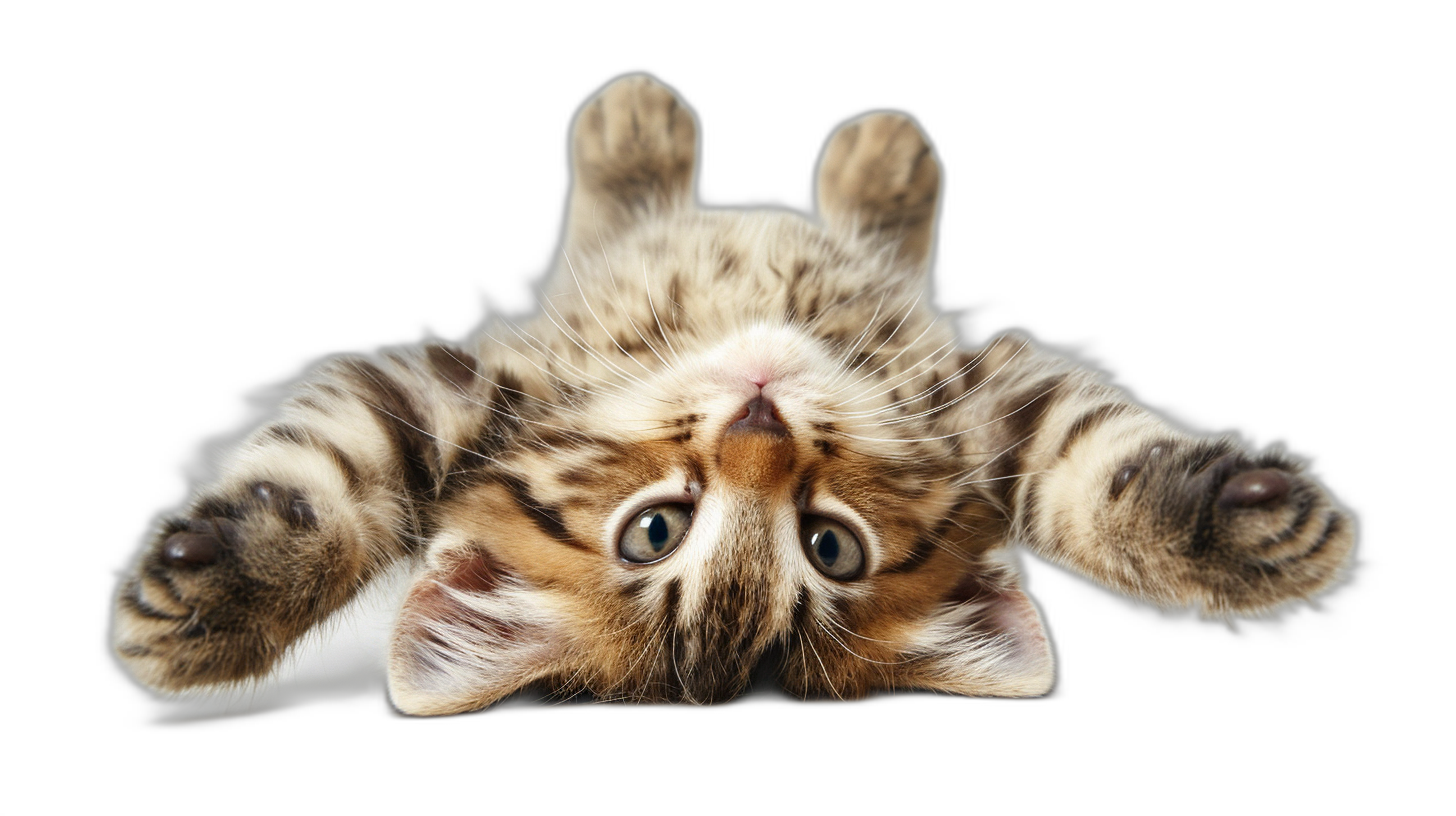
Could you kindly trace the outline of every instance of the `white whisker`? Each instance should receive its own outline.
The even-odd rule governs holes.
[[[917,337],[904,347],[892,357],[877,368],[849,384],[834,391],[832,395],[838,395],[848,388],[853,386],[878,373],[901,357],[907,351],[912,348],[932,329],[937,325],[934,321],[928,321],[925,327]]]
[[[677,350],[672,343],[665,328],[662,324],[654,305],[645,257],[642,262],[643,270],[644,290],[648,301],[649,307],[659,332],[675,359],[680,359]]]
[[[864,358],[866,363],[875,356],[887,344],[896,336],[906,320],[913,314],[915,306],[918,304],[922,295],[917,294],[916,298],[912,302],[907,308],[905,313],[895,327],[877,347]],[[832,392],[830,396],[836,396],[841,393],[846,389],[863,381],[866,377],[870,376],[875,372],[872,372]],[[831,388],[843,377],[851,376],[863,367],[864,363],[846,372],[829,385]]]
[[[581,297],[582,303],[606,336],[622,356],[635,362],[650,376],[653,372],[649,368],[634,356],[628,353],[618,342],[614,334],[607,328],[592,306],[591,301],[586,295],[568,253],[563,249],[563,257],[567,264],[568,270],[577,286],[577,290]]]
[[[645,382],[609,359],[602,353],[590,347],[585,338],[569,326],[569,321],[561,312],[549,297],[541,301],[542,309],[542,315],[550,322],[568,339],[591,358],[600,363],[609,370],[623,377],[645,386]],[[556,321],[556,317],[561,317],[561,322]]]

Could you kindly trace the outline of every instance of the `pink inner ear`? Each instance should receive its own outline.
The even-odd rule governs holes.
[[[1027,661],[1036,662],[1050,659],[1050,645],[1038,612],[1030,598],[1018,589],[996,592],[988,618],[992,626],[1009,635],[1015,643],[1018,656]]]
[[[390,663],[390,695],[399,709],[412,714],[442,714],[481,708],[540,677],[554,657],[554,616],[532,587],[486,551],[474,549],[445,555],[437,566],[418,578],[408,595],[396,627]]]
[[[513,640],[513,628],[511,623],[494,619],[481,611],[463,604],[450,590],[484,596],[491,594],[512,576],[507,569],[483,550],[472,550],[465,553],[455,554],[441,567],[426,574],[410,591],[406,600],[401,633],[429,640],[436,640],[430,633],[430,628],[445,624],[455,627],[476,629],[506,641]]]
[[[504,574],[508,572],[503,566],[483,550],[473,550],[466,554],[458,557],[441,571],[437,579],[441,583],[462,591],[477,593],[489,593],[498,587]]]
[[[946,599],[954,603],[972,603],[985,608],[981,625],[990,628],[994,633],[1007,636],[1013,644],[1017,657],[1031,665],[1051,660],[1050,645],[1038,611],[1029,597],[1018,589],[999,586],[972,572],[964,577]]]

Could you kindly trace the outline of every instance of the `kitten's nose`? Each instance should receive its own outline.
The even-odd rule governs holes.
[[[788,431],[772,401],[760,394],[749,401],[735,420],[728,428],[729,433],[747,431],[755,431],[787,436]]]
[[[794,471],[794,448],[788,429],[771,401],[760,394],[749,401],[726,429],[720,444],[718,460],[719,475],[724,483],[742,488],[751,488],[761,491],[786,490],[792,483],[790,477]]]

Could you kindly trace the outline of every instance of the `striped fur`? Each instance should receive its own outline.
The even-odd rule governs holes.
[[[608,86],[578,114],[573,140],[574,173],[564,251],[543,292],[541,315],[522,325],[499,320],[462,345],[437,344],[327,363],[228,460],[223,476],[159,531],[118,590],[116,650],[143,683],[168,691],[264,676],[291,644],[392,563],[409,559],[419,571],[400,613],[390,661],[390,696],[403,712],[433,715],[481,708],[527,685],[609,699],[715,701],[738,695],[762,668],[797,695],[855,697],[878,689],[931,688],[967,694],[1035,696],[1051,688],[1053,666],[1045,631],[1008,554],[1016,541],[1133,598],[1222,614],[1256,612],[1317,593],[1339,574],[1353,547],[1353,522],[1293,462],[1177,431],[1086,371],[1013,335],[968,349],[925,298],[940,174],[934,151],[911,119],[878,113],[842,126],[827,146],[819,177],[820,221],[782,212],[700,211],[693,200],[697,122],[684,104],[649,77],[627,77]],[[691,525],[673,553],[651,564],[630,563],[617,554],[618,534],[643,509],[666,501],[692,507]],[[839,581],[814,568],[800,533],[817,516],[858,534],[866,563],[856,576]],[[773,417],[736,434],[755,397],[771,401]]]

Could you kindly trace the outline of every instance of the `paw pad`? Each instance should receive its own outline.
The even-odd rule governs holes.
[[[1221,489],[1218,498],[1218,506],[1228,508],[1243,508],[1259,506],[1284,498],[1290,491],[1291,483],[1289,475],[1283,471],[1271,468],[1264,468],[1241,473],[1228,480]]]
[[[225,518],[209,519],[194,519],[189,521],[185,530],[172,533],[163,543],[160,556],[164,566],[180,569],[194,569],[214,564],[219,558],[223,548],[223,541],[237,523]],[[224,530],[224,525],[230,529]]]
[[[311,529],[316,528],[318,521],[317,516],[312,506],[298,490],[281,486],[269,481],[261,481],[250,485],[250,492],[253,498],[282,518],[292,528]]]

